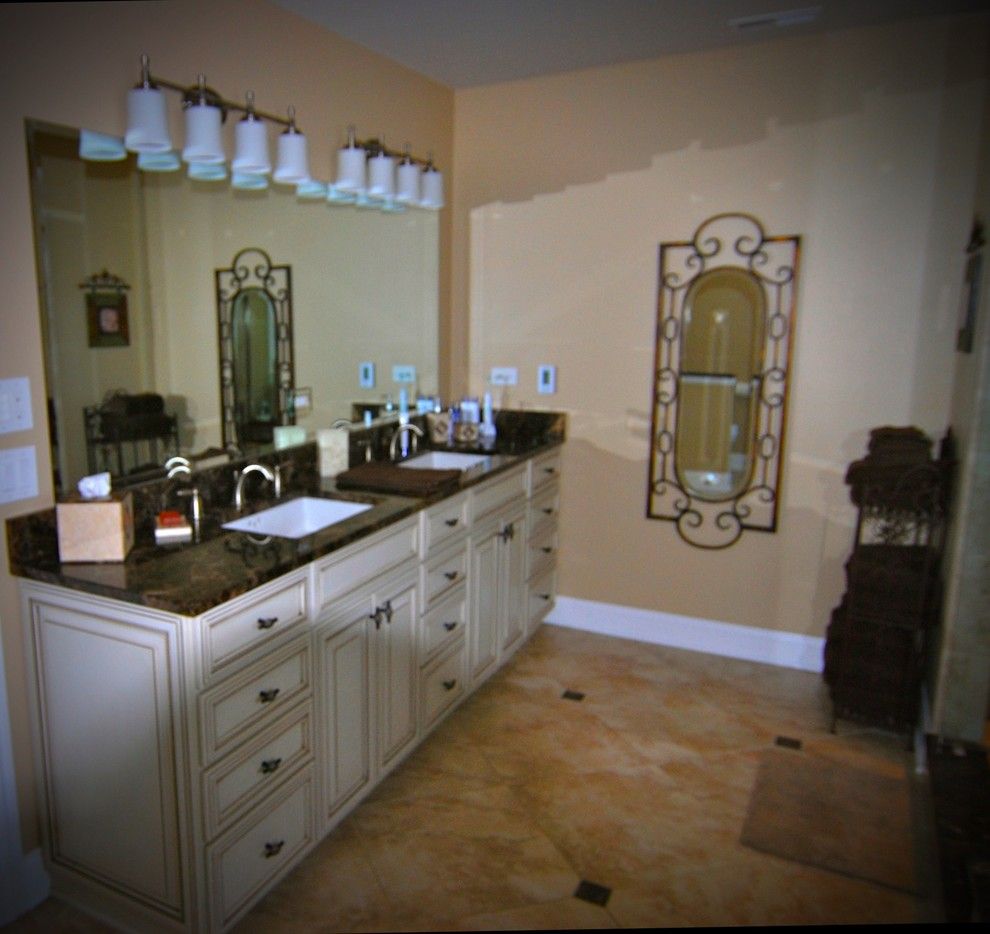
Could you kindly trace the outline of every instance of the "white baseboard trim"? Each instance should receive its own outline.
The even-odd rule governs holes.
[[[694,618],[645,609],[562,596],[558,596],[555,607],[544,621],[550,624],[671,647],[815,672],[822,672],[824,642],[823,638]]]

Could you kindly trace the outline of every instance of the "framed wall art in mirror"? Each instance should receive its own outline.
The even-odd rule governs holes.
[[[673,521],[682,540],[701,548],[718,549],[730,546],[748,529],[771,532],[776,530],[800,243],[799,236],[767,237],[760,222],[748,214],[715,214],[701,224],[690,241],[660,244],[659,278],[647,517]]]

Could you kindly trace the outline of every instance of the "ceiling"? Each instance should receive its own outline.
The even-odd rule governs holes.
[[[792,35],[883,23],[903,18],[989,9],[990,0],[274,0],[278,5],[454,89],[551,74]]]

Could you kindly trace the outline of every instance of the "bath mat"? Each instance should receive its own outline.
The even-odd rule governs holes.
[[[740,841],[750,847],[780,857],[919,895],[911,821],[911,802],[908,778],[895,778],[798,751],[770,749],[762,757]]]

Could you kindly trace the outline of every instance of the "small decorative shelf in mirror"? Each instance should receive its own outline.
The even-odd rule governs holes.
[[[732,545],[746,529],[774,532],[776,528],[800,240],[798,236],[768,237],[757,219],[745,214],[717,214],[701,224],[690,241],[660,245],[658,303],[647,517],[674,521],[681,539],[700,548],[719,549]]]

